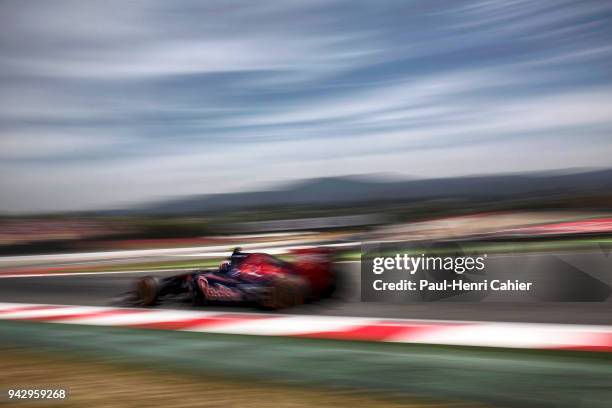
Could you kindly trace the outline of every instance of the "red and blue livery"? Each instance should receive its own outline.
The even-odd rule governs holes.
[[[165,301],[178,300],[189,301],[198,306],[213,304],[232,305],[254,305],[267,309],[281,309],[296,306],[308,301],[315,300],[330,296],[336,288],[337,280],[333,269],[332,254],[328,249],[319,248],[297,249],[291,252],[293,262],[288,262],[264,253],[244,253],[237,247],[230,257],[216,269],[198,270],[169,277],[162,278],[151,276],[143,277],[136,282],[133,299],[136,304],[144,306],[152,306]]]

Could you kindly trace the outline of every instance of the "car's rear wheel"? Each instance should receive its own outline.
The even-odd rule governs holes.
[[[335,297],[337,297],[339,293],[338,289],[341,285],[340,279],[340,275],[333,269],[329,271],[330,275],[328,284],[326,285],[321,294],[321,299],[325,299]]]
[[[142,306],[149,306],[153,305],[158,302],[159,292],[159,283],[157,278],[150,276],[146,276],[141,279],[137,282],[136,287],[137,303]]]
[[[270,284],[267,292],[262,299],[261,306],[266,309],[270,309],[275,310],[293,307],[304,303],[306,285],[303,279],[291,276],[275,280]]]

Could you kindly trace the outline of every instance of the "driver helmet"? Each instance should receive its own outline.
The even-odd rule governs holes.
[[[228,273],[231,267],[231,263],[227,260],[226,260],[222,262],[219,267],[219,271],[222,273]]]

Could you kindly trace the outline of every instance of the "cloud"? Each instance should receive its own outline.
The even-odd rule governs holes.
[[[0,159],[31,159],[50,158],[58,156],[63,157],[74,154],[83,155],[97,151],[102,148],[106,149],[120,145],[120,141],[112,137],[102,134],[93,134],[72,129],[71,134],[66,132],[56,134],[45,130],[36,130],[29,133],[21,132],[17,134],[4,133],[0,139]]]
[[[0,4],[0,171],[0,211],[105,207],[169,195],[229,191],[303,177],[386,171],[425,177],[463,174],[608,165],[612,147],[612,88],[609,74],[612,64],[610,5],[597,1],[459,1],[451,3],[390,1],[383,4],[307,0],[287,2],[92,2],[69,1],[35,4],[11,0]]]

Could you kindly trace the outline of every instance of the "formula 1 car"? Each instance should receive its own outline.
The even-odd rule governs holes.
[[[244,253],[238,247],[229,259],[225,261],[217,269],[198,270],[164,278],[149,276],[143,277],[136,282],[133,294],[134,303],[143,306],[152,306],[165,300],[180,299],[184,301],[190,301],[197,306],[212,304],[255,305],[265,309],[280,309],[295,306],[310,300],[315,300],[330,296],[336,288],[336,278],[332,266],[331,253],[325,249],[299,249],[291,252],[294,258],[294,262],[288,262],[264,253]]]

